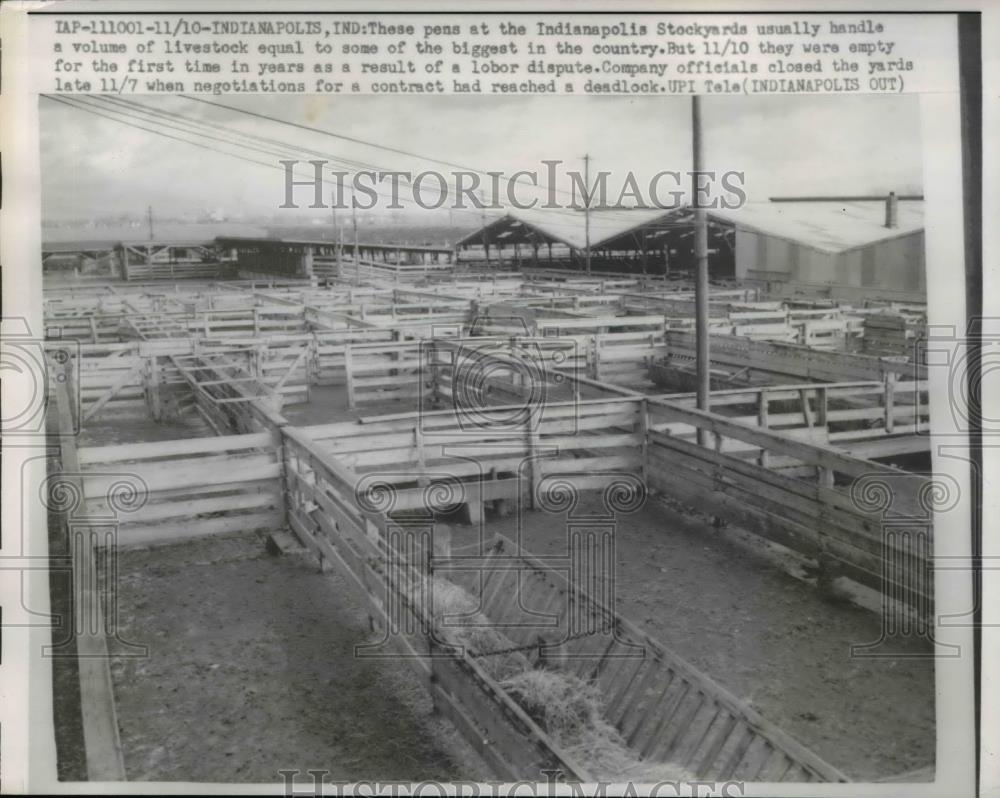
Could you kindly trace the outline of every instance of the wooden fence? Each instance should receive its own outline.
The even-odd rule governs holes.
[[[77,454],[84,473],[83,487],[89,513],[97,517],[118,516],[118,547],[174,542],[239,531],[279,529],[284,526],[285,513],[281,481],[282,470],[279,451],[271,434],[266,433],[80,448]]]
[[[428,658],[425,637],[432,628],[431,608],[412,590],[427,574],[414,560],[391,555],[393,527],[384,512],[361,507],[357,502],[355,476],[298,429],[284,428],[284,457],[289,500],[288,522],[295,533],[322,561],[336,567],[349,582],[357,585],[384,629],[396,632],[388,637],[389,649],[373,652],[373,656],[401,655],[426,678],[434,677],[429,684],[439,711],[452,720],[465,738],[473,745],[500,778],[513,779],[537,776],[550,767],[561,771],[567,779],[587,781],[590,777],[584,765],[568,757],[492,677],[466,652]]]
[[[588,634],[575,635],[567,649],[545,659],[546,664],[593,680],[604,696],[606,719],[618,728],[633,751],[646,762],[673,762],[702,778],[786,781],[844,781],[842,774],[774,727],[730,694],[556,572],[508,543],[482,559],[463,557],[433,562],[433,569],[477,570],[486,577],[480,584],[481,611],[516,644],[559,645],[550,632],[569,628],[569,616],[587,615]],[[290,524],[303,541],[362,587],[376,609],[398,634],[392,640],[415,654],[414,635],[429,634],[431,606],[412,591],[422,576],[413,567],[425,561],[426,550],[403,549],[395,514],[428,507],[429,489],[425,486],[418,497],[401,480],[440,479],[445,473],[434,468],[445,453],[440,442],[454,435],[448,414],[432,415],[427,432],[392,421],[284,429]],[[432,645],[432,657],[413,660],[432,673],[431,687],[437,707],[459,727],[502,777],[519,778],[557,761],[569,778],[587,779],[587,763],[570,760],[484,670],[479,652],[464,650],[447,654]],[[591,449],[602,438],[616,447],[639,448],[639,440],[616,432],[617,440],[609,442],[606,429],[595,435],[596,417],[604,427],[636,427],[640,402],[624,400],[613,403],[593,403],[572,423],[585,422],[571,447]],[[516,468],[533,441],[526,435],[524,441],[506,441],[506,468]],[[549,421],[563,425],[540,435],[541,446],[567,437],[569,416]],[[380,483],[369,485],[358,475],[361,469],[374,469]],[[549,635],[543,642],[537,638],[539,618],[545,618]],[[385,472],[388,464],[401,472],[395,485]],[[580,472],[592,474],[594,463],[580,463]]]
[[[573,491],[600,490],[624,476],[642,473],[643,419],[638,400],[620,399],[549,403],[526,413],[524,405],[500,405],[378,417],[373,420],[301,427],[319,449],[336,457],[362,495],[387,491],[392,494],[395,507],[402,510],[434,510],[433,500],[450,495],[446,503],[466,506],[470,519],[482,518],[484,504],[504,499],[533,503],[571,483]]]
[[[737,336],[713,335],[710,344],[712,365],[762,372],[797,382],[815,381],[842,382],[862,380],[883,380],[887,374],[896,374],[901,379],[922,379],[927,371],[919,366],[869,356],[839,352],[818,351],[802,345],[757,341]],[[692,333],[667,330],[666,337],[668,358],[692,362],[695,354],[695,337]]]
[[[865,480],[891,485],[893,513],[903,518],[924,519],[929,537],[930,509],[926,506],[929,478],[851,456],[814,440],[807,441],[709,412],[650,398],[647,450],[647,474],[649,487],[700,506],[818,561],[827,574],[843,575],[880,592],[896,595],[927,618],[932,606],[932,582],[929,577],[932,546],[929,538],[916,547],[906,538],[885,534],[883,509],[869,507],[851,487]],[[706,446],[697,443],[697,433],[709,438]]]
[[[709,409],[731,420],[773,430],[800,440],[809,440],[824,445],[833,445],[843,450],[868,448],[885,456],[915,451],[928,451],[929,441],[923,436],[930,432],[929,408],[926,381],[900,381],[891,373],[881,382],[870,381],[839,383],[763,386],[739,389],[713,391],[709,398]],[[695,407],[695,395],[672,394],[659,397],[685,407]],[[742,447],[746,452],[757,452],[758,447]],[[732,453],[742,448],[730,442]]]
[[[744,703],[614,610],[612,593],[606,593],[606,575],[599,574],[601,598],[584,588],[585,574],[576,572],[589,556],[607,554],[598,543],[591,552],[576,546],[563,569],[555,570],[551,557],[545,562],[516,547],[515,543],[498,536],[484,558],[456,557],[441,564],[443,574],[478,572],[480,578],[471,580],[485,614],[518,646],[535,644],[547,667],[570,672],[596,686],[603,699],[604,718],[616,728],[632,751],[646,763],[673,763],[699,779],[780,782],[847,781],[843,774],[774,726]]]
[[[807,399],[793,385],[715,396],[717,412],[698,411],[679,401],[633,396],[543,404],[535,416],[522,417],[523,405],[476,406],[478,415],[452,410],[298,428],[289,427],[260,396],[241,396],[231,406],[230,429],[261,431],[203,439],[87,448],[79,452],[85,496],[92,514],[106,513],[123,494],[134,506],[118,530],[120,543],[141,545],[245,529],[276,529],[286,522],[306,545],[364,589],[374,613],[395,624],[394,612],[408,613],[417,629],[428,629],[430,609],[412,598],[413,563],[400,565],[391,557],[393,528],[414,510],[426,518],[464,502],[473,521],[486,503],[500,499],[556,502],[567,491],[604,490],[616,483],[640,484],[701,505],[818,560],[827,574],[842,574],[880,590],[887,589],[926,612],[932,599],[926,575],[929,551],[883,535],[884,511],[861,502],[851,488],[861,479],[881,479],[894,485],[893,510],[905,517],[919,517],[928,479],[858,459],[821,444],[766,428],[768,424],[795,426],[811,412],[821,417],[823,403],[854,403],[867,398],[891,399],[887,414],[898,423],[896,401],[905,393],[920,405],[923,386],[894,384],[887,398],[885,385],[806,386]],[[841,775],[600,602],[577,596],[593,617],[612,618],[613,638],[591,634],[574,639],[557,666],[594,680],[604,694],[607,717],[643,761],[674,761],[703,778],[787,781],[843,780]],[[587,764],[570,759],[483,668],[472,652],[422,659],[424,637],[411,635],[396,641],[433,680],[431,688],[438,706],[504,777],[523,777],[526,768],[558,766],[571,778],[588,778]],[[521,551],[513,571],[536,573],[530,597],[509,588],[510,557],[489,561],[482,593],[486,613],[520,643],[512,614],[534,609],[566,621],[572,590],[558,574]],[[876,407],[826,406],[826,426],[870,421]],[[763,409],[764,425],[748,424],[744,411],[754,403]],[[226,398],[207,384],[199,400]],[[239,382],[216,383],[240,395]],[[793,410],[783,404],[797,399],[804,404]],[[618,656],[640,648],[643,657]]]
[[[388,400],[420,397],[426,390],[427,371],[424,366],[423,344],[419,341],[398,341],[391,343],[380,343],[344,344],[343,354],[348,407],[352,409],[361,404]]]

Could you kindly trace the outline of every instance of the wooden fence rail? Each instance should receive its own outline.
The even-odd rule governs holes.
[[[97,516],[114,515],[116,500],[127,506],[127,512],[119,513],[118,547],[168,543],[243,530],[263,529],[272,530],[284,526],[285,509],[280,480],[282,472],[278,449],[269,432],[252,434],[80,448],[77,455],[84,472],[83,486],[89,512]]]
[[[590,780],[585,765],[569,758],[522,708],[465,652],[439,652],[428,658],[427,637],[433,627],[433,607],[421,600],[423,593],[412,588],[426,583],[428,572],[419,553],[415,559],[397,557],[391,542],[397,529],[383,512],[358,506],[353,474],[298,429],[284,428],[284,451],[289,500],[289,524],[296,534],[322,561],[338,568],[345,577],[360,587],[374,615],[382,621],[383,628],[395,632],[386,639],[392,648],[371,652],[375,656],[399,652],[429,681],[436,706],[474,746],[501,778],[514,779],[535,776],[552,767],[562,771],[569,780]]]
[[[600,597],[594,594],[581,574],[573,570],[588,557],[605,553],[601,545],[574,548],[563,568],[553,568],[552,557],[543,560],[517,548],[514,543],[498,535],[485,558],[457,556],[435,566],[443,574],[477,573],[475,592],[480,596],[482,611],[518,645],[537,643],[547,667],[570,672],[596,685],[602,697],[605,719],[616,727],[630,748],[647,763],[673,763],[700,779],[753,781],[847,781],[843,774],[774,726],[729,692],[684,661],[681,657],[615,612],[607,574],[598,574]]]
[[[806,441],[709,412],[651,398],[647,450],[649,487],[697,504],[818,561],[828,576],[844,575],[879,592],[893,593],[924,615],[930,611],[932,600],[929,488],[930,478],[863,460],[814,441]],[[890,490],[893,515],[913,519],[921,528],[919,546],[908,537],[885,534],[885,508],[867,503],[854,487],[867,482]],[[698,430],[709,438],[709,445],[700,445],[695,440]],[[757,452],[753,459],[746,456],[748,450]]]

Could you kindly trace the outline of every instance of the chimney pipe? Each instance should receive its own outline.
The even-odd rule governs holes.
[[[890,229],[898,227],[898,200],[895,192],[890,192],[886,200],[885,213],[885,227]]]

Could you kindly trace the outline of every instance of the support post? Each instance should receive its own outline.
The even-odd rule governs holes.
[[[895,391],[897,376],[895,372],[888,372],[885,377],[884,386],[884,425],[886,434],[892,434],[894,430],[894,409]],[[919,402],[919,394],[917,397]]]
[[[702,146],[701,115],[701,98],[696,94],[692,99],[692,134],[693,156],[692,195],[695,225],[694,236],[694,251],[697,263],[695,290],[696,311],[697,385],[697,408],[708,411],[710,388],[710,359],[708,329],[709,304],[708,295],[707,215],[699,200],[699,173],[704,170]],[[705,446],[704,433],[699,431],[699,443]]]
[[[301,266],[302,276],[310,280],[314,275],[313,267],[314,265],[314,254],[312,246],[307,246],[301,258]]]
[[[147,381],[148,401],[151,416],[154,421],[160,421],[162,417],[162,408],[160,398],[160,379],[158,359],[157,355],[152,355],[148,361],[149,365],[146,377]]]
[[[586,247],[585,252],[586,274],[591,274],[591,256],[590,233],[590,204],[589,165],[590,157],[587,153],[584,157],[585,171],[585,243]]]
[[[348,408],[353,410],[355,407],[354,382],[352,372],[351,344],[345,344],[344,357],[345,381],[347,396]]]
[[[360,261],[359,248],[358,229],[356,208],[352,200],[352,218],[354,241],[353,254],[355,262],[355,280],[356,284],[360,284]]]
[[[769,428],[769,400],[767,388],[760,388],[758,395],[758,425],[765,430]],[[762,447],[759,455],[758,464],[765,468],[769,466],[769,453],[767,449]]]

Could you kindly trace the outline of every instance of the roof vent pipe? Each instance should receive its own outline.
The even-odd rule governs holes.
[[[892,229],[898,227],[898,200],[895,192],[890,192],[886,200],[885,213],[885,227]]]

